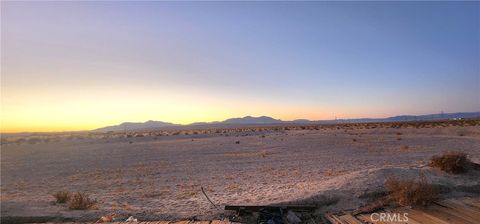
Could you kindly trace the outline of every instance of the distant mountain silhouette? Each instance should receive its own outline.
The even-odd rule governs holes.
[[[186,125],[182,125],[159,121],[153,121],[151,120],[143,123],[139,122],[136,123],[132,122],[125,122],[119,125],[108,126],[96,129],[94,131],[104,132],[113,131],[136,130],[143,130],[167,128],[184,127],[221,127],[234,126],[255,125],[270,124],[268,125],[285,124],[324,124],[347,123],[383,122],[412,121],[445,120],[443,119],[480,118],[480,112],[461,112],[459,113],[446,113],[422,115],[414,116],[416,115],[404,115],[385,118],[369,118],[347,119],[325,120],[316,120],[298,119],[291,121],[284,121],[266,116],[255,117],[249,116],[241,118],[231,118],[223,121],[207,122],[198,122]]]
[[[155,121],[150,120],[146,122],[125,122],[118,125],[109,126],[101,128],[95,129],[94,131],[104,132],[113,131],[135,130],[146,129],[155,129],[169,127],[179,126],[178,124],[168,123],[169,122]]]
[[[234,118],[228,119],[220,123],[227,124],[275,124],[284,123],[284,121],[280,120],[265,116],[258,117],[246,116],[247,117],[239,118]]]
[[[420,115],[414,116],[416,115],[404,115],[396,116],[385,118],[370,118],[352,119],[348,119],[332,120],[329,122],[336,121],[339,123],[346,123],[369,122],[387,122],[410,121],[418,121],[441,120],[453,119],[464,118],[480,118],[480,112],[461,112],[457,113],[442,113],[436,114]]]

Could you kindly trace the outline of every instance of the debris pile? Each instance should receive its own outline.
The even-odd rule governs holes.
[[[225,206],[225,210],[235,211],[235,215],[230,217],[230,221],[245,223],[272,224],[289,224],[312,223],[317,223],[313,213],[317,207],[311,206]]]

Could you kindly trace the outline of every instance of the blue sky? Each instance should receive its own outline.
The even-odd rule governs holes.
[[[57,124],[64,129],[76,124],[67,122],[79,116],[81,121],[92,120],[88,127],[121,121],[161,120],[179,122],[221,120],[228,117],[251,115],[268,115],[283,119],[305,118],[318,119],[365,117],[382,117],[401,114],[416,114],[465,111],[480,111],[480,2],[2,2],[2,112],[14,127],[48,129],[46,122]],[[30,116],[39,126],[31,127],[19,121]],[[106,119],[104,114],[119,111],[113,119]],[[36,115],[31,113],[31,108],[42,109]]]

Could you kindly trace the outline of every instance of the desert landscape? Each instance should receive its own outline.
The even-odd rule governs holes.
[[[217,224],[410,224],[479,224],[480,215],[480,1],[150,1],[29,1],[1,0],[0,5],[0,224],[61,223]]]
[[[432,156],[451,151],[464,152],[472,162],[480,162],[480,119],[451,121],[370,123],[308,125],[260,125],[230,128],[188,129],[175,129],[117,132],[88,132],[20,134],[7,134],[2,136],[1,164],[1,217],[54,217],[58,220],[93,221],[106,214],[116,213],[120,221],[132,216],[141,220],[209,219],[228,217],[229,213],[223,210],[224,205],[255,205],[296,204],[317,206],[317,213],[355,209],[366,205],[384,192],[387,179],[393,176],[399,179],[418,179],[421,175],[430,183],[440,186],[444,189],[440,197],[454,197],[480,194],[480,171],[472,170],[457,175],[444,172],[428,165]],[[80,192],[93,201],[92,206],[86,209],[71,209],[68,204],[55,203],[58,192]],[[201,188],[217,206],[213,206],[202,193]]]

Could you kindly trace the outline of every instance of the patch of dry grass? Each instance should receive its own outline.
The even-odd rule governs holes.
[[[425,176],[421,175],[420,180],[409,179],[405,180],[398,180],[396,177],[392,176],[388,178],[385,184],[388,194],[387,196],[389,200],[394,202],[402,206],[419,205],[425,206],[429,204],[438,198],[440,191],[437,187],[427,182]]]
[[[240,190],[240,185],[235,183],[227,185],[224,189],[226,192],[235,192]]]
[[[434,156],[431,158],[429,166],[439,169],[448,173],[454,174],[458,174],[466,172],[468,165],[471,163],[466,154],[462,152],[446,152],[445,154],[439,155]]]
[[[328,170],[324,172],[325,177],[326,176],[333,177],[342,175],[346,174],[350,172],[350,170],[347,170],[343,169],[341,170]]]
[[[73,194],[72,195],[68,203],[68,208],[72,210],[84,210],[93,208],[94,206],[97,202],[96,200],[90,198],[87,194],[79,192]]]
[[[65,203],[69,201],[71,196],[70,192],[66,191],[59,191],[54,194],[53,195],[54,199],[55,197],[56,203],[61,203],[61,204]]]
[[[407,145],[401,145],[400,148],[401,151],[405,152],[410,150],[410,147]]]

